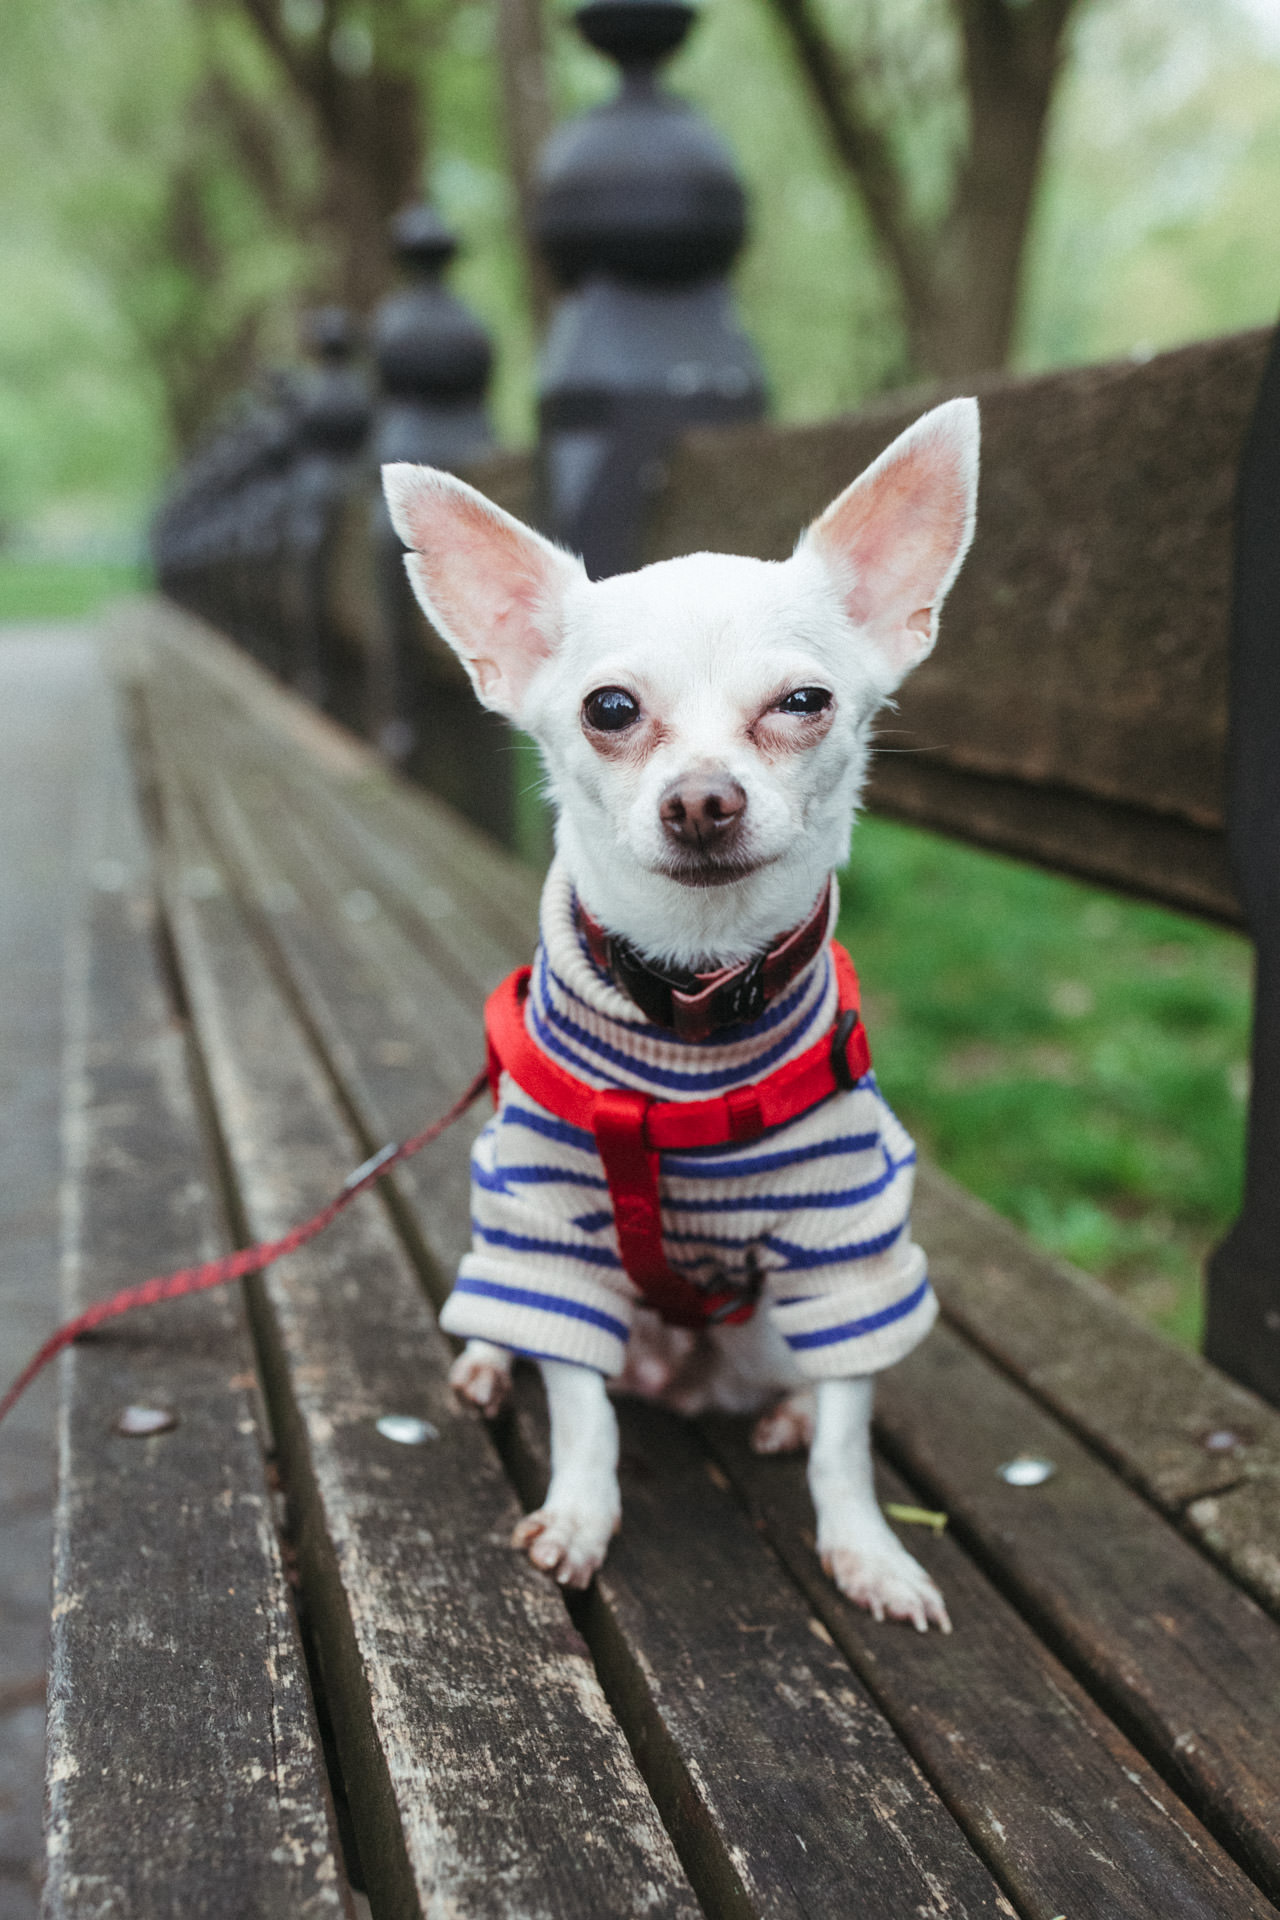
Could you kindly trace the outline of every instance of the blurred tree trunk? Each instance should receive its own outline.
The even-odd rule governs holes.
[[[542,0],[498,0],[497,34],[506,148],[517,204],[520,241],[531,311],[539,332],[548,318],[555,291],[544,262],[532,239],[532,219],[537,156],[552,127],[547,71]]]
[[[356,312],[368,312],[386,289],[393,274],[387,227],[392,214],[422,194],[427,144],[427,106],[422,78],[438,18],[410,11],[395,0],[378,0],[360,17],[345,12],[339,0],[324,0],[316,6],[314,25],[303,34],[292,23],[297,15],[280,0],[237,0],[313,118],[327,172],[324,216],[336,242],[338,269],[333,295]]]
[[[263,245],[264,228],[292,236],[305,230],[313,214],[313,177],[292,148],[300,131],[296,118],[279,113],[278,103],[253,95],[221,59],[211,36],[202,47],[206,65],[182,107],[183,138],[169,165],[160,170],[155,231],[113,228],[111,252],[120,302],[159,377],[169,427],[176,447],[188,449],[225,402],[247,385],[259,361],[263,336],[282,288],[237,284],[238,255]]]
[[[912,213],[909,179],[886,117],[873,103],[872,65],[840,47],[814,0],[769,0],[790,39],[834,149],[862,198],[873,232],[899,287],[912,365],[919,373],[943,378],[1003,364],[1008,357],[1016,316],[1022,258],[1038,179],[1048,115],[1060,66],[1064,29],[1076,0],[948,0],[961,40],[968,137],[954,169],[949,196],[940,218],[928,223]]]

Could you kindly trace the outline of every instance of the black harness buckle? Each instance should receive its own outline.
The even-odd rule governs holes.
[[[833,1074],[839,1089],[851,1092],[857,1084],[848,1059],[848,1045],[859,1023],[859,1014],[856,1008],[847,1008],[840,1013],[832,1032],[830,1059]]]

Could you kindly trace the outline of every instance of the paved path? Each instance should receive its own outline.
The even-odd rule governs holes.
[[[8,1254],[0,1275],[0,1374],[6,1382],[56,1321],[59,1253],[60,1069],[63,1040],[64,929],[85,875],[78,856],[95,708],[111,697],[97,663],[92,631],[86,627],[48,626],[0,627],[0,759],[7,793],[20,799],[0,828],[0,1139],[0,1234]],[[34,1387],[0,1430],[0,1920],[32,1920],[37,1912],[43,1778],[43,1706],[53,1473],[54,1378],[50,1374]],[[5,905],[18,899],[34,904],[19,920]]]

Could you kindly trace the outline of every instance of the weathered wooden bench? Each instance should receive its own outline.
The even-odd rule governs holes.
[[[1019,1915],[1184,1920],[1273,1913],[1280,1898],[1280,1412],[1134,1321],[1100,1286],[1047,1259],[937,1172],[923,1171],[918,1216],[946,1321],[882,1386],[879,1429],[885,1497],[946,1511],[948,1530],[911,1539],[950,1597],[952,1638],[878,1626],[842,1601],[817,1567],[801,1462],[753,1458],[734,1422],[683,1423],[636,1403],[623,1405],[625,1528],[591,1593],[569,1605],[506,1544],[546,1476],[546,1440],[535,1378],[493,1430],[452,1401],[434,1313],[467,1237],[467,1123],[359,1200],[320,1241],[235,1292],[183,1301],[107,1328],[64,1358],[49,1733],[48,1916],[306,1915],[559,1916]],[[412,792],[206,629],[156,602],[119,619],[106,652],[115,695],[80,720],[90,902],[70,966],[65,1266],[68,1307],[226,1245],[281,1232],[327,1199],[348,1169],[450,1104],[481,1062],[481,996],[531,948],[537,880],[438,802]],[[969,767],[942,753],[935,779],[892,767],[884,804],[1229,918],[1237,913],[1216,822],[1197,822],[1193,759],[1166,818],[1122,756],[1114,811],[1075,777],[1095,742],[1081,728],[1025,738],[1041,707],[1011,694],[1007,728],[984,735]],[[784,437],[734,444],[691,444],[674,466],[653,542],[770,550],[899,424],[890,410],[875,420]],[[1043,384],[1040,431],[1079,459],[1109,419],[1095,373]],[[948,634],[952,677],[920,695],[978,716],[964,649],[997,646],[961,602]],[[994,486],[1016,491],[1020,417],[1013,388],[992,391],[986,413]],[[1232,393],[1257,384],[1261,343],[1223,347]],[[1024,632],[1057,603],[1028,553]],[[1019,1453],[1054,1463],[1042,1484],[1011,1486],[996,1470]],[[1080,593],[1089,567],[1056,547],[1051,499],[1040,532]],[[147,1437],[118,1430],[129,1405],[175,1416]],[[1228,498],[1203,502],[1210,556],[1224,548]],[[975,554],[974,606],[993,593],[992,544]],[[1220,429],[1233,461],[1249,400]],[[1119,697],[1107,703],[1115,750],[1127,720]],[[1150,714],[1129,709],[1130,757]]]

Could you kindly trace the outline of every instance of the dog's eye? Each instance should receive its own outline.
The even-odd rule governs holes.
[[[628,728],[640,717],[639,704],[631,694],[618,687],[605,687],[589,694],[583,704],[583,713],[586,723],[595,730],[611,732]]]
[[[810,686],[794,690],[778,703],[777,710],[789,714],[807,716],[823,711],[831,705],[833,696],[829,691],[818,687]]]

